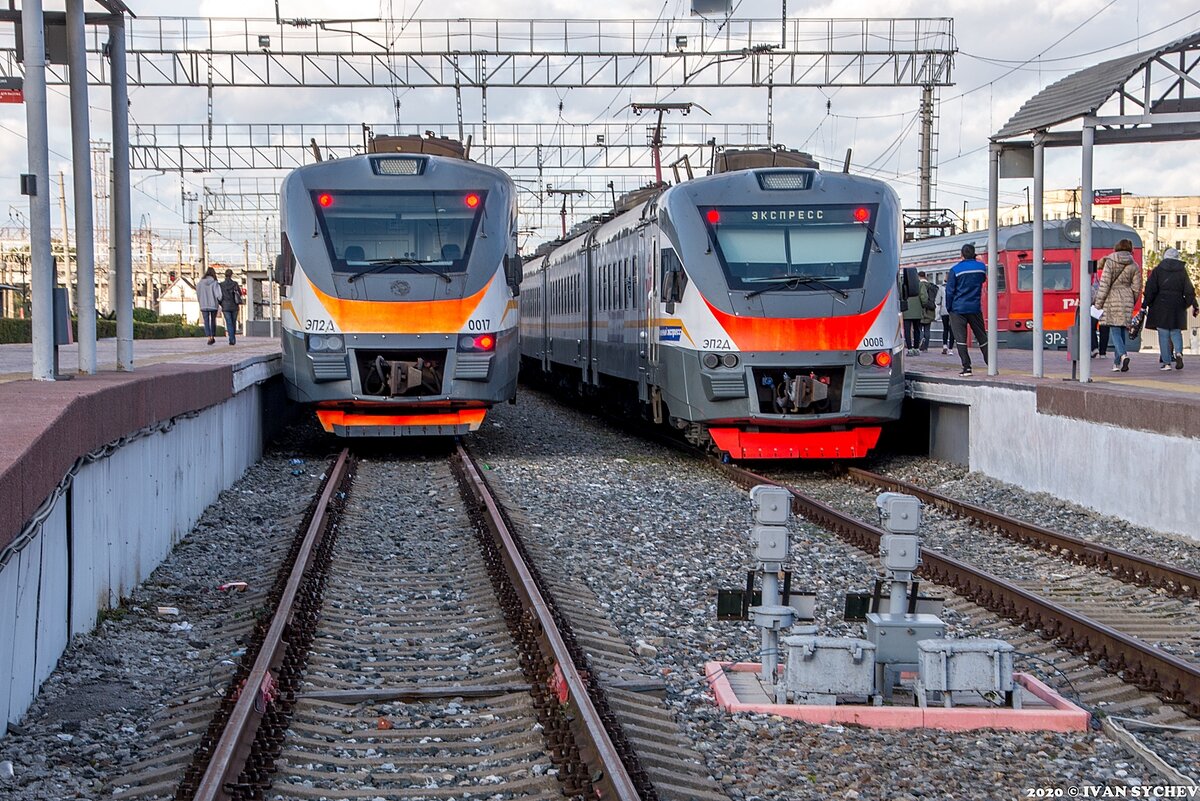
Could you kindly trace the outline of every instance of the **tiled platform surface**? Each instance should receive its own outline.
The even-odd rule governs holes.
[[[1092,383],[1084,384],[1071,380],[1071,364],[1065,351],[1046,351],[1044,360],[1045,378],[1032,377],[1032,351],[1000,350],[999,355],[999,375],[989,377],[978,348],[971,351],[973,376],[959,379],[960,362],[956,354],[942,355],[939,348],[916,356],[905,356],[905,371],[910,383],[957,385],[984,384],[1037,392],[1037,412],[1174,436],[1200,438],[1200,355],[1185,353],[1183,370],[1160,371],[1157,349],[1132,354],[1129,372],[1111,372],[1111,357],[1091,359]]]
[[[726,711],[769,714],[819,724],[851,724],[879,728],[930,728],[958,731],[986,728],[1020,731],[1088,731],[1089,713],[1067,701],[1034,677],[1019,673],[1013,675],[1022,688],[1022,709],[963,707],[956,708],[896,706],[776,704],[765,692],[757,674],[760,668],[759,664],[710,662],[705,665],[706,679],[713,692],[717,705]]]
[[[30,345],[0,345],[0,407],[5,410],[4,425],[0,427],[0,551],[11,541],[77,460],[89,452],[147,426],[223,402],[244,386],[279,371],[279,343],[275,339],[249,338],[232,347],[224,344],[207,346],[204,339],[135,341],[135,369],[131,372],[115,371],[115,340],[103,340],[98,349],[101,371],[91,376],[77,375],[69,381],[45,382],[29,380],[31,354]],[[70,373],[77,362],[73,346],[61,350],[60,370]]]

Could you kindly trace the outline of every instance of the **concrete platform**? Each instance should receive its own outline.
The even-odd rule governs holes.
[[[134,340],[134,368],[165,363],[236,364],[248,357],[281,352],[278,337],[239,337],[237,345],[229,346],[223,338],[210,347],[203,336],[155,340]],[[32,347],[29,343],[0,345],[0,382],[31,378],[32,362]],[[97,341],[97,362],[101,372],[116,371],[116,338],[108,338]],[[78,344],[59,347],[59,371],[68,375],[76,375],[78,366]]]
[[[1200,500],[1187,480],[1145,480],[1150,475],[1194,476],[1200,471],[1200,356],[1185,354],[1184,370],[1159,371],[1157,350],[1132,354],[1129,372],[1110,372],[1111,359],[1092,359],[1093,381],[1089,385],[1070,380],[1070,362],[1065,352],[1046,352],[1046,378],[1033,378],[1031,351],[1000,350],[999,376],[988,376],[977,349],[972,352],[974,376],[960,379],[957,355],[942,355],[940,351],[905,357],[907,396],[906,425],[920,426],[927,419],[930,454],[1035,492],[1047,492],[1063,499],[1158,530],[1199,538]]]
[[[985,728],[1018,731],[1088,731],[1090,713],[1064,699],[1043,683],[1028,674],[1014,673],[1014,681],[1021,686],[1023,709],[987,707],[955,707],[873,706],[857,704],[827,705],[777,704],[765,691],[758,677],[759,664],[710,662],[705,665],[706,679],[720,708],[731,713],[744,712],[767,714],[818,724],[849,724],[891,729],[929,728],[954,731],[965,731]]]
[[[0,431],[0,737],[7,721],[18,721],[53,668],[70,638],[95,626],[98,612],[115,606],[144,580],[212,502],[259,458],[267,431],[283,402],[283,387],[272,381],[282,369],[276,340],[251,340],[233,347],[205,345],[204,340],[162,340],[134,348],[140,362],[133,372],[105,371],[67,381],[43,382],[27,379],[31,354],[29,345],[0,345],[0,369],[8,373],[0,384],[0,403],[6,412]],[[101,345],[102,366],[106,347],[115,360],[115,341]]]

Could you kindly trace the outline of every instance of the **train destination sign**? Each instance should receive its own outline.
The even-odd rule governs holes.
[[[24,99],[23,92],[23,78],[19,76],[0,76],[0,103],[23,103]]]
[[[1094,190],[1093,205],[1119,205],[1122,201],[1122,190],[1119,188],[1111,188],[1109,189],[1098,189]]]

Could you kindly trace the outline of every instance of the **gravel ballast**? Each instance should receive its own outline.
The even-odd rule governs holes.
[[[198,695],[227,680],[240,643],[226,634],[233,625],[244,626],[261,593],[269,586],[328,463],[320,458],[293,465],[290,455],[264,457],[214,503],[147,581],[116,609],[102,615],[98,629],[74,639],[24,719],[0,743],[0,761],[12,761],[13,778],[0,778],[0,799],[19,801],[110,798],[110,782],[127,772],[132,763],[156,756],[147,746],[156,716],[169,704],[195,687]],[[241,579],[251,584],[245,593],[218,590],[218,584]],[[179,614],[159,614],[158,607],[177,609]]]
[[[529,521],[522,531],[542,566],[586,582],[629,642],[653,646],[639,649],[647,668],[666,677],[670,701],[713,774],[733,799],[922,798],[1012,798],[1028,788],[1156,782],[1115,744],[1098,734],[906,731],[880,731],[855,727],[811,725],[759,715],[729,715],[717,709],[702,678],[702,664],[710,659],[756,661],[757,634],[746,624],[715,621],[716,589],[739,586],[750,563],[748,496],[698,460],[613,430],[609,424],[528,391],[516,407],[497,407],[470,446],[489,466],[488,478]],[[799,585],[817,591],[817,615],[823,634],[857,634],[857,626],[840,620],[843,593],[868,588],[876,570],[872,560],[804,521],[792,522],[792,563]],[[968,625],[949,617],[950,631],[960,636],[972,634]]]

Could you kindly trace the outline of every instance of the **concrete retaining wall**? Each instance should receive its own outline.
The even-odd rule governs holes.
[[[1065,500],[1157,530],[1200,539],[1200,506],[1192,477],[1200,475],[1200,441],[1172,425],[1171,433],[1121,426],[1046,411],[1062,388],[1040,389],[918,380],[910,382],[910,396],[929,401],[934,414],[940,409],[969,409],[967,426],[930,426],[930,454],[948,454],[961,449],[959,437],[968,436],[968,464],[971,469],[1034,492],[1045,492]],[[1111,410],[1120,399],[1109,394],[1107,407]]]
[[[258,383],[278,371],[278,359],[243,373],[234,372],[233,393],[223,402],[169,419],[111,448],[108,454],[80,466],[64,492],[55,492],[43,520],[8,552],[8,561],[0,567],[0,723],[18,721],[32,702],[40,686],[53,671],[71,636],[92,630],[100,611],[114,607],[152,572],[224,488],[230,487],[262,454],[267,398],[277,395],[270,386]]]

